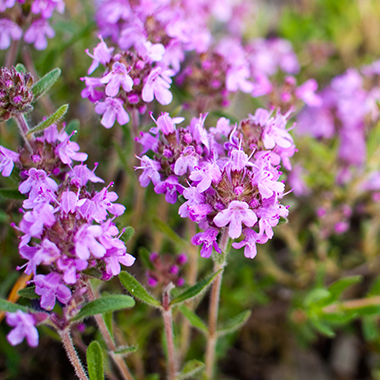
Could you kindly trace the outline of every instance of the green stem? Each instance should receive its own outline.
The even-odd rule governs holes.
[[[207,379],[210,380],[213,378],[214,365],[215,361],[215,349],[217,341],[217,325],[220,293],[223,271],[221,271],[217,276],[212,285],[209,309],[208,334],[206,353],[205,361],[206,367],[206,371],[205,369]],[[218,258],[214,261],[214,272],[224,268],[227,254],[228,254],[227,249],[229,240],[228,229],[224,227],[219,245],[222,251],[222,259]]]
[[[178,365],[176,355],[174,343],[174,339],[172,317],[172,313],[170,303],[170,291],[172,284],[168,284],[170,285],[164,290],[162,303],[163,305],[163,309],[162,314],[163,312],[164,325],[166,337],[167,346],[168,366],[168,380],[175,380],[176,375],[178,370],[176,365]]]
[[[94,316],[94,317],[100,331],[103,337],[112,358],[124,380],[134,380],[134,379],[129,370],[123,358],[119,355],[114,353],[117,348],[104,321],[103,316],[98,314]],[[87,294],[89,301],[93,301],[97,298],[95,295],[90,283],[87,282]]]
[[[60,336],[62,340],[63,345],[66,351],[68,357],[75,370],[77,377],[81,380],[89,380],[86,374],[78,356],[72,341],[70,334],[69,328],[66,328],[66,329],[58,331]]]

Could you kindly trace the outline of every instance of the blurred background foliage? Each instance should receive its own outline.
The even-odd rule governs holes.
[[[299,198],[290,193],[285,200],[290,206],[289,222],[276,228],[275,239],[258,248],[258,256],[253,260],[246,259],[241,252],[231,251],[222,287],[220,319],[225,320],[249,308],[253,313],[242,330],[221,338],[217,348],[220,379],[265,380],[336,380],[359,380],[380,379],[380,277],[379,239],[380,221],[380,203],[369,194],[360,191],[359,183],[370,170],[380,170],[380,125],[375,125],[368,133],[368,152],[365,168],[354,173],[352,180],[344,185],[336,185],[338,141],[295,136],[298,152],[293,159],[294,166],[298,161],[305,169],[304,179],[310,191]],[[69,130],[79,130],[76,138],[83,152],[89,153],[88,166],[100,162],[96,173],[108,182],[115,181],[114,188],[128,212],[116,220],[120,228],[131,224],[137,232],[127,249],[138,259],[130,271],[146,285],[145,268],[140,256],[141,248],[173,254],[191,251],[187,230],[193,227],[177,215],[177,206],[169,205],[149,187],[142,190],[134,172],[133,142],[128,126],[115,126],[110,131],[101,127],[92,105],[80,96],[83,85],[79,78],[85,76],[91,60],[83,51],[96,45],[96,26],[93,20],[93,5],[91,1],[66,0],[66,12],[52,19],[56,35],[43,53],[26,47],[19,53],[18,61],[34,66],[35,74],[41,76],[56,66],[62,68],[62,76],[51,91],[50,100],[39,104],[33,115],[38,122],[49,109],[49,101],[57,107],[70,102],[70,108],[66,118]],[[247,38],[277,36],[290,40],[301,62],[300,83],[312,77],[323,87],[349,67],[357,67],[380,58],[380,2],[376,0],[311,0],[275,1],[256,1],[256,16],[247,32]],[[0,379],[75,379],[74,375],[59,342],[49,329],[42,329],[39,348],[31,349],[24,343],[17,347],[10,346],[5,338],[10,328],[2,322],[0,326]],[[136,308],[115,314],[114,335],[139,347],[127,360],[138,380],[162,378],[165,371],[165,356],[161,349],[162,323],[156,311],[138,302]],[[17,233],[9,224],[19,221],[20,201],[9,199],[0,192],[0,297],[6,298],[20,274],[15,268],[23,263],[17,252]],[[101,340],[91,319],[72,333],[81,356],[94,336]],[[0,124],[0,144],[11,149],[20,136],[12,121]],[[349,205],[352,211],[348,230],[340,235],[335,234],[332,226],[342,205]],[[246,116],[257,108],[257,100],[239,102],[239,95],[225,114]],[[204,337],[194,329],[187,359],[200,359],[205,345]],[[203,277],[212,267],[210,260],[198,258],[199,276]],[[198,302],[197,312],[200,317],[207,316],[207,296]],[[121,292],[117,279],[106,284],[102,291]],[[331,211],[327,219],[318,218],[316,210],[322,206]],[[15,182],[1,177],[2,188],[15,188]],[[210,126],[217,116],[210,115],[207,122]],[[178,312],[175,320],[178,324],[182,317]],[[156,114],[165,107],[153,110]],[[116,378],[109,372],[109,379]]]

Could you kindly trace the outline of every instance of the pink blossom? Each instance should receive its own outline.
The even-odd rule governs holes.
[[[146,102],[151,102],[155,97],[160,104],[165,105],[170,104],[172,100],[173,96],[169,89],[172,81],[170,77],[175,73],[171,69],[165,69],[158,67],[151,71],[145,82],[142,93],[142,99]]]
[[[215,225],[219,227],[223,227],[229,224],[229,236],[233,239],[238,238],[241,234],[242,228],[242,224],[244,224],[248,227],[252,227],[257,221],[257,217],[255,213],[251,210],[246,202],[236,201],[232,201],[228,206],[228,208],[220,212],[214,217],[214,221]]]
[[[7,335],[7,339],[10,344],[14,346],[22,342],[25,337],[30,347],[34,347],[38,346],[38,332],[35,326],[36,325],[36,321],[33,315],[24,312],[18,309],[15,313],[6,313],[6,321],[8,325],[9,325],[15,328]]]
[[[12,172],[14,165],[14,163],[19,161],[19,154],[17,153],[0,146],[0,171],[4,177],[9,177]]]
[[[107,97],[104,102],[98,103],[95,108],[95,112],[99,114],[104,114],[101,120],[101,124],[108,129],[112,127],[116,119],[121,126],[129,122],[129,116],[123,107],[123,100],[116,98]]]
[[[94,72],[99,65],[100,62],[103,65],[105,65],[110,62],[110,61],[112,57],[111,53],[112,53],[114,49],[113,47],[109,48],[108,47],[106,43],[104,42],[103,38],[100,34],[98,37],[101,41],[94,49],[94,53],[93,54],[89,53],[88,49],[85,50],[86,54],[92,58],[93,58],[93,62],[90,67],[88,71],[88,75],[89,75]]]
[[[116,96],[120,89],[120,85],[127,92],[131,92],[133,85],[133,80],[128,74],[129,71],[124,64],[119,62],[115,62],[112,67],[112,71],[100,80],[100,82],[107,85],[105,91],[106,95],[112,97]]]
[[[28,43],[34,43],[34,47],[38,50],[44,50],[47,46],[47,41],[46,37],[51,38],[55,36],[55,33],[46,20],[42,19],[34,21],[24,34],[24,41]]]
[[[6,8],[12,8],[14,6],[15,2],[15,0],[0,0],[0,12],[4,12]]]
[[[0,19],[0,49],[4,50],[5,49],[6,49],[10,46],[11,40],[19,40],[23,34],[22,30],[17,24],[10,20],[3,18],[5,19]]]

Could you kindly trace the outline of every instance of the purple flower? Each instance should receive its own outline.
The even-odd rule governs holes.
[[[198,157],[193,146],[190,146],[186,147],[178,158],[175,163],[174,169],[174,173],[179,176],[184,175],[187,171],[188,170],[193,171],[195,166],[198,164],[199,157]]]
[[[112,71],[100,80],[100,82],[107,85],[105,91],[106,95],[111,97],[115,97],[118,93],[121,85],[126,92],[131,92],[133,85],[133,80],[128,74],[129,71],[124,64],[119,62],[115,62],[112,67]]]
[[[159,103],[163,105],[167,105],[171,103],[173,96],[169,89],[172,81],[170,77],[175,73],[169,69],[165,69],[158,67],[151,71],[145,82],[142,92],[142,99],[146,102],[151,102],[155,97]]]
[[[214,221],[215,225],[219,227],[223,227],[229,224],[229,235],[232,239],[236,239],[241,235],[242,227],[242,223],[248,227],[252,227],[257,221],[257,217],[255,213],[251,210],[246,202],[236,201],[232,201],[228,206],[228,208],[220,212],[214,217]]]
[[[81,94],[82,98],[87,98],[92,102],[96,102],[102,99],[104,95],[103,92],[99,91],[94,88],[99,87],[103,87],[103,84],[100,82],[101,78],[84,77],[80,79],[85,82],[86,88],[82,90]]]
[[[75,235],[74,239],[75,245],[75,250],[77,257],[83,260],[88,260],[90,257],[90,253],[97,258],[101,258],[106,254],[106,249],[96,239],[102,235],[102,229],[100,225],[95,225],[83,224],[80,228]]]
[[[59,13],[63,13],[65,8],[65,4],[63,0],[34,0],[31,9],[32,13],[37,14],[41,13],[41,16],[46,19],[48,19],[52,17],[52,13],[56,8]]]
[[[70,182],[79,188],[85,186],[89,180],[93,183],[104,183],[104,180],[99,177],[96,176],[94,172],[97,166],[97,164],[96,164],[94,169],[92,170],[88,169],[87,165],[86,165],[80,164],[82,165],[76,165],[69,173],[69,177],[72,178]]]
[[[38,50],[44,50],[47,46],[47,41],[46,37],[52,38],[56,34],[47,21],[48,20],[41,19],[34,21],[24,34],[24,38],[25,42],[30,43],[34,43],[34,47]]]
[[[58,190],[58,185],[53,179],[49,178],[44,170],[39,170],[34,168],[30,168],[28,172],[28,178],[23,182],[19,185],[19,189],[20,193],[25,194],[30,191],[29,198],[36,198],[38,195],[41,189],[45,190],[49,190],[55,192]]]
[[[219,232],[218,229],[210,227],[206,231],[198,233],[191,239],[191,243],[195,245],[201,245],[202,243],[201,253],[200,251],[201,256],[206,258],[210,257],[212,253],[212,249],[214,248],[216,252],[221,253],[221,251],[217,243],[217,236]]]
[[[0,0],[0,12],[4,12],[6,8],[12,8],[14,6],[15,2],[15,0]]]
[[[14,163],[19,161],[19,154],[17,153],[0,146],[0,171],[4,177],[9,177],[12,172],[14,165]]]
[[[158,194],[164,193],[166,194],[165,198],[167,202],[173,204],[176,202],[177,198],[177,192],[182,195],[183,191],[183,186],[179,184],[178,179],[177,177],[172,175],[173,176],[169,176],[166,180],[159,183],[154,187],[154,191]]]
[[[114,49],[113,47],[109,48],[108,47],[106,43],[104,42],[103,38],[100,34],[98,37],[101,41],[94,49],[94,53],[93,54],[89,53],[88,49],[85,50],[86,54],[92,58],[93,58],[93,62],[90,67],[88,71],[88,75],[92,74],[96,69],[99,65],[99,63],[105,65],[109,63],[112,57],[111,53],[112,53]]]
[[[253,259],[256,255],[257,254],[256,243],[263,244],[267,242],[268,241],[268,237],[260,235],[253,230],[249,229],[244,229],[243,234],[244,232],[245,238],[240,242],[235,242],[232,244],[233,248],[238,249],[242,248],[244,245],[244,253],[245,257]]]
[[[89,263],[85,260],[70,258],[64,255],[58,259],[57,264],[58,269],[63,272],[63,281],[67,284],[75,284],[77,281],[77,271],[82,271],[86,269]]]
[[[21,37],[23,33],[21,28],[15,23],[10,20],[3,18],[5,19],[0,19],[0,49],[4,50],[5,49],[6,49],[10,46],[11,40],[19,40]]]
[[[57,297],[60,302],[66,304],[70,301],[71,297],[71,292],[69,288],[62,283],[62,278],[60,274],[54,272],[47,275],[36,275],[33,280],[36,286],[35,291],[41,298],[40,306],[46,310],[53,310]]]
[[[14,313],[6,313],[6,321],[8,325],[9,325],[15,328],[7,335],[7,339],[10,344],[14,346],[22,342],[25,337],[30,347],[34,347],[38,346],[38,332],[35,326],[36,325],[36,321],[33,315],[25,313],[20,310],[18,310]]]
[[[206,166],[199,170],[192,171],[189,178],[193,181],[198,182],[197,187],[199,192],[204,192],[210,187],[212,183],[219,183],[221,179],[221,172],[219,168],[215,162],[213,163],[206,163]]]
[[[307,105],[317,107],[321,105],[322,103],[322,99],[319,95],[315,94],[316,91],[318,87],[318,84],[315,79],[309,79],[304,83],[296,89],[295,93],[297,97],[304,101]]]
[[[75,142],[70,141],[70,137],[74,134],[68,135],[65,133],[67,137],[63,139],[63,141],[56,147],[55,152],[59,156],[61,160],[64,164],[71,165],[72,161],[73,160],[82,162],[88,159],[88,155],[85,153],[78,152],[80,148],[78,144]]]
[[[129,122],[129,116],[123,107],[123,101],[120,99],[107,97],[104,102],[98,103],[95,108],[95,112],[99,114],[104,114],[101,120],[101,124],[108,129],[114,125],[116,119],[121,126]]]
[[[175,132],[175,125],[180,123],[184,121],[184,117],[179,117],[171,118],[167,112],[163,112],[157,119],[157,121],[153,118],[152,113],[150,115],[157,125],[157,128],[152,128],[151,127],[150,132],[156,134],[160,131],[166,136],[167,135]]]
[[[151,180],[154,185],[157,185],[160,181],[160,175],[158,171],[162,168],[161,167],[160,163],[149,158],[149,157],[145,155],[140,159],[141,161],[141,165],[140,167],[136,167],[135,170],[142,169],[143,171],[139,178],[140,183],[142,187],[147,187],[149,184]]]

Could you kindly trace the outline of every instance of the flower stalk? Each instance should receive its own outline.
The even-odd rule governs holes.
[[[58,331],[68,357],[75,370],[76,374],[80,380],[89,380],[89,379],[86,374],[79,358],[76,351],[71,338],[69,328],[64,328],[66,329],[60,330]]]
[[[103,337],[111,356],[113,360],[124,380],[134,380],[134,379],[130,372],[128,367],[123,358],[119,355],[114,353],[117,348],[104,321],[102,315],[98,314],[94,316],[94,317],[100,331]],[[87,281],[87,293],[89,301],[93,301],[97,298],[91,286]]]
[[[165,289],[163,293],[163,297],[162,301],[163,309],[162,313],[163,315],[165,332],[166,336],[167,345],[168,367],[168,380],[174,380],[176,376],[178,369],[178,364],[175,351],[174,340],[173,328],[172,317],[172,313],[170,303],[170,291],[173,286],[171,282]]]
[[[212,285],[210,301],[208,327],[208,335],[206,353],[205,361],[206,367],[205,373],[208,380],[213,379],[213,374],[215,362],[215,349],[217,341],[217,325],[220,293],[223,271],[220,271]],[[226,259],[229,239],[227,228],[223,228],[221,239],[220,238],[221,257],[214,260],[214,273],[224,268]]]

